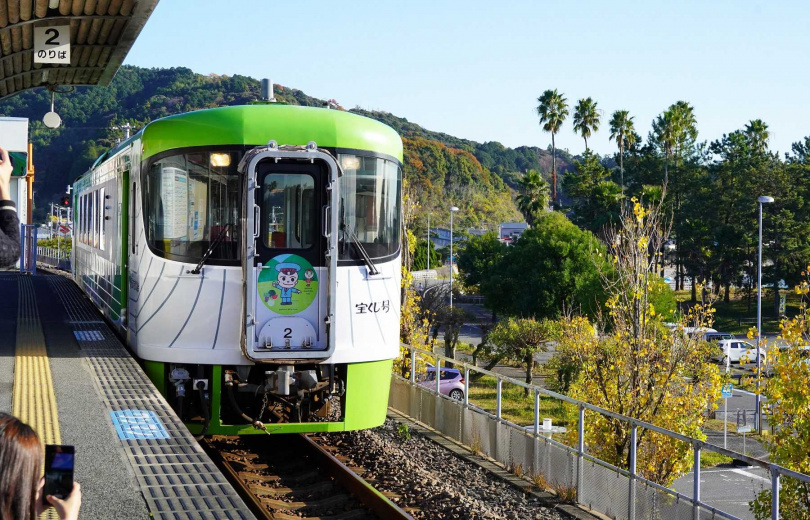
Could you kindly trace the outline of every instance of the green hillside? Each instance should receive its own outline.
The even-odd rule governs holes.
[[[49,93],[43,89],[25,92],[0,103],[0,115],[29,118],[36,171],[35,193],[36,217],[43,218],[46,204],[59,198],[72,180],[89,167],[93,160],[123,137],[123,125],[127,123],[136,129],[157,118],[188,111],[227,105],[245,104],[258,99],[260,94],[260,80],[242,76],[200,75],[186,68],[154,69],[126,66],[121,68],[110,86],[105,88],[80,87],[71,93],[56,96],[56,110],[63,119],[63,126],[55,130],[46,128],[41,122],[42,115],[50,109]],[[414,209],[419,222],[424,214],[455,204],[462,210],[458,216],[461,225],[496,226],[498,222],[520,218],[513,202],[513,189],[522,173],[531,168],[547,172],[550,168],[550,152],[533,147],[507,148],[496,142],[479,143],[428,130],[388,113],[364,111],[358,108],[350,111],[384,122],[400,132],[404,139],[406,159],[405,170],[411,200],[419,203]],[[275,85],[275,96],[280,102],[310,106],[326,106],[326,101],[308,96],[299,90]],[[569,165],[563,158],[561,170]]]

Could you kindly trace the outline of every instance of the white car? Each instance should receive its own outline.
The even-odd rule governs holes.
[[[715,357],[720,360],[722,365],[726,365],[727,362],[744,364],[749,363],[756,363],[757,350],[756,346],[751,344],[746,341],[737,339],[725,339],[718,342],[719,352]],[[766,352],[764,347],[760,347],[760,364],[764,365],[766,362]]]

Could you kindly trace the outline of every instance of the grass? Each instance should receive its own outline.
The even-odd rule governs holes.
[[[516,385],[504,383],[502,387],[502,417],[507,420],[520,425],[532,424],[534,420],[534,397],[532,393],[524,397],[524,389]],[[471,403],[492,413],[496,411],[497,384],[496,379],[490,376],[484,376],[470,381],[470,392],[469,399]],[[548,397],[540,396],[540,418],[552,418],[554,425],[567,427],[576,423],[573,409],[569,412],[561,401]]]
[[[459,341],[456,346],[456,351],[463,352],[463,353],[472,354],[474,347],[470,344],[462,342]]]
[[[719,331],[728,332],[734,334],[745,334],[755,324],[756,316],[756,295],[752,297],[750,307],[743,291],[732,291],[729,303],[722,302],[722,298],[715,302],[714,307],[716,311],[714,328]],[[779,333],[779,318],[773,314],[773,295],[771,291],[765,290],[762,300],[763,306],[762,327],[764,333]],[[786,312],[789,317],[795,316],[799,311],[800,297],[792,290],[781,290],[780,294],[787,294],[786,303]],[[691,302],[691,291],[676,291],[676,298],[680,301]]]
[[[719,432],[722,432],[724,428],[724,421],[721,419],[707,419],[704,425],[704,430],[711,430]],[[729,434],[737,434],[737,427],[735,419],[729,419],[727,426],[727,430]],[[762,441],[762,436],[761,436],[753,431],[746,433],[746,438]],[[750,413],[748,417],[749,421],[754,420]]]
[[[717,466],[721,464],[726,464],[731,463],[733,459],[715,452],[712,452],[707,450],[703,450],[700,454],[700,464],[701,468],[709,468]]]

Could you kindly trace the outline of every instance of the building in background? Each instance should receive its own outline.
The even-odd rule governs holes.
[[[510,244],[517,240],[530,226],[524,222],[515,222],[509,223],[505,222],[500,224],[499,229],[498,237],[500,241],[505,243]]]

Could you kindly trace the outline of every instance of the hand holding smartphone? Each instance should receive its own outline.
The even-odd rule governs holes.
[[[43,493],[43,501],[47,495],[51,495],[63,500],[69,496],[73,488],[74,466],[74,462],[75,450],[74,446],[62,445],[45,445],[45,481]]]
[[[74,481],[74,472],[75,450],[74,446],[62,445],[45,445],[45,467],[44,484],[42,492],[43,507],[53,506],[61,520],[77,520],[81,503],[81,489],[79,484]]]

